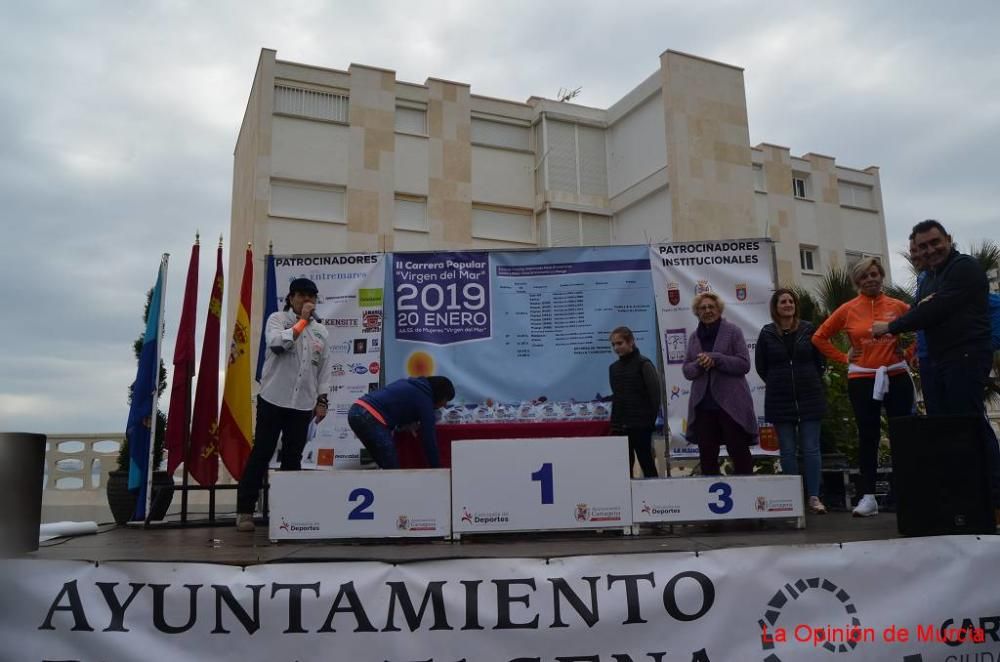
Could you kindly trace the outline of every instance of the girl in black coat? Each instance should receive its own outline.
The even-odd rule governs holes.
[[[804,480],[811,513],[824,514],[827,510],[819,498],[821,467],[820,440],[820,425],[827,406],[821,377],[825,367],[823,356],[810,340],[816,328],[812,324],[799,318],[799,299],[791,289],[779,288],[771,297],[770,310],[773,321],[763,327],[758,338],[755,355],[755,369],[766,385],[765,400],[765,419],[774,425],[779,439],[782,473],[789,475],[799,474],[797,452],[800,447],[804,461]]]
[[[641,354],[635,344],[634,335],[628,327],[615,328],[610,335],[611,348],[620,358],[609,366],[609,378],[612,394],[611,428],[613,434],[627,435],[629,451],[629,472],[637,457],[644,476],[649,479],[658,477],[652,449],[652,436],[660,407],[661,395],[660,381],[656,369],[650,360]]]

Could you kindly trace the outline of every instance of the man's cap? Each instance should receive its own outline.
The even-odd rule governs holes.
[[[315,295],[318,294],[318,288],[312,280],[305,278],[297,278],[292,280],[289,286],[289,294],[299,292],[311,294]]]

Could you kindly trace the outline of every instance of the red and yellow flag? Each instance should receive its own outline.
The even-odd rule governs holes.
[[[237,311],[229,353],[228,364],[226,372],[222,406],[219,421],[219,446],[222,459],[229,473],[237,480],[241,478],[252,447],[251,378],[250,347],[250,316],[253,273],[252,250],[248,244],[240,293],[240,301]]]
[[[215,485],[218,479],[219,450],[218,445],[218,394],[221,316],[223,293],[222,247],[220,238],[217,254],[217,265],[208,310],[193,407],[190,446],[186,461],[188,472],[200,485]]]

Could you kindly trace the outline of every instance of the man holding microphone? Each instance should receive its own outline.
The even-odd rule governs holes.
[[[291,282],[283,311],[273,313],[266,321],[265,336],[267,351],[263,366],[257,403],[255,441],[238,487],[237,500],[237,529],[242,532],[254,531],[253,512],[264,477],[280,436],[282,440],[280,470],[297,470],[301,468],[301,458],[310,422],[321,409],[325,411],[330,383],[328,333],[314,313],[318,291],[314,282],[306,278],[297,278]]]

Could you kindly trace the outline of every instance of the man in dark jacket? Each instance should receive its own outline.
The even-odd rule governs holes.
[[[392,433],[396,428],[418,424],[428,466],[435,468],[441,467],[435,431],[435,409],[442,407],[455,397],[454,386],[448,378],[439,376],[400,379],[377,391],[364,395],[355,402],[348,411],[348,424],[365,447],[371,454],[381,469],[399,469],[399,462]]]
[[[993,359],[988,303],[988,281],[985,272],[973,257],[960,253],[954,248],[951,237],[937,220],[924,220],[913,227],[914,243],[931,275],[921,286],[922,298],[909,312],[890,323],[875,323],[873,333],[876,337],[889,333],[896,334],[923,329],[933,368],[933,387],[924,394],[929,413],[944,415],[972,415],[981,417],[992,478],[994,505],[1000,508],[1000,448],[985,413],[984,394]]]

